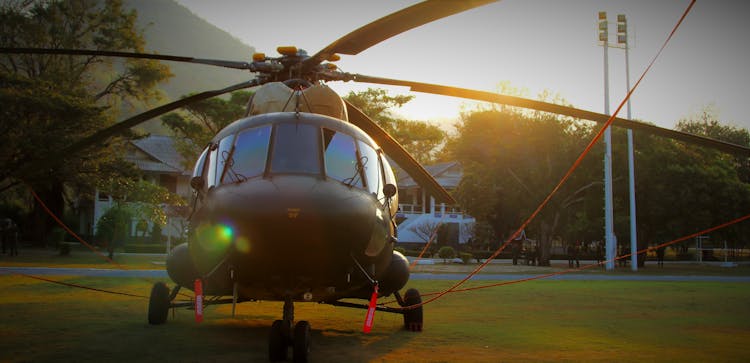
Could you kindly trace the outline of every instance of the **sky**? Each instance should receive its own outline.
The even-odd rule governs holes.
[[[439,20],[393,37],[355,56],[343,55],[338,67],[347,72],[497,92],[502,89],[536,100],[542,91],[558,96],[575,107],[604,113],[604,49],[597,40],[597,13],[606,10],[610,24],[610,43],[616,42],[616,14],[625,14],[628,20],[630,78],[633,85],[654,57],[689,4],[688,0],[505,0]],[[744,111],[745,97],[750,95],[750,23],[747,18],[750,2],[727,0],[698,0],[674,37],[631,98],[632,117],[672,129],[679,119],[691,117],[710,107],[724,124],[750,129],[750,118]],[[197,15],[270,56],[276,56],[276,46],[294,45],[313,54],[350,31],[416,2],[412,0],[367,1],[320,0],[316,1],[288,0],[267,1],[235,0],[176,0]],[[398,112],[410,119],[451,123],[458,119],[460,112],[476,106],[461,99],[413,93],[418,97]],[[609,48],[610,110],[614,111],[627,93],[624,49]],[[328,84],[343,95],[352,90],[363,90],[374,85],[333,82]],[[410,93],[403,87],[383,87],[396,94]],[[624,107],[619,116],[628,117]],[[191,55],[207,58],[211,55]]]

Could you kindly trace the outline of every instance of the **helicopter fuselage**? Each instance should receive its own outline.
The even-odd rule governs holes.
[[[372,139],[357,127],[335,118],[317,114],[296,112],[276,112],[249,117],[236,121],[217,134],[198,160],[191,183],[197,192],[189,229],[189,242],[171,254],[166,265],[171,278],[180,285],[190,288],[192,279],[201,278],[205,281],[204,291],[212,295],[237,295],[240,300],[332,301],[347,297],[368,298],[374,281],[380,282],[382,296],[402,288],[408,279],[408,269],[405,258],[392,250],[395,240],[393,219],[397,206],[395,179],[386,159]]]

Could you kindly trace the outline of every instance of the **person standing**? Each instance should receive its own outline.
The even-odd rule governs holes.
[[[8,218],[3,218],[5,219],[0,220],[0,233],[2,240],[2,253],[5,254],[8,250],[11,256],[17,256],[18,254],[17,246],[18,242],[18,227],[12,219]]]
[[[522,230],[520,234],[515,238],[512,240],[511,245],[512,259],[513,265],[517,265],[517,261],[520,255],[522,245],[526,239],[525,230]]]
[[[520,255],[521,247],[521,242],[516,240],[514,240],[511,242],[512,262],[513,265],[517,265],[518,259]]]
[[[2,247],[2,254],[6,254],[9,246],[9,240],[10,228],[12,220],[8,218],[0,219],[0,236]]]
[[[663,267],[664,263],[665,247],[666,246],[661,245],[659,246],[658,246],[656,250],[657,260],[657,264],[659,267]]]
[[[573,268],[574,264],[574,253],[575,247],[573,243],[569,242],[567,246],[568,264],[568,268]]]
[[[8,243],[9,243],[10,256],[17,256],[18,254],[18,229],[17,225],[13,222],[12,221],[11,231],[10,229],[9,239]]]

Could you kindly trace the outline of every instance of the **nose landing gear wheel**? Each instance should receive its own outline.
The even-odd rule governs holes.
[[[294,330],[293,343],[293,356],[294,362],[300,363],[304,363],[308,361],[308,357],[310,349],[310,324],[306,321],[299,321],[295,326]]]
[[[284,333],[284,322],[281,320],[275,320],[271,328],[269,336],[269,360],[272,362],[285,361],[287,358],[287,339]]]

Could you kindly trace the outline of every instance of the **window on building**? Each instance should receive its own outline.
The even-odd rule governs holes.
[[[177,191],[177,177],[173,175],[164,174],[160,174],[159,177],[159,185],[163,187],[172,193],[176,193]]]

